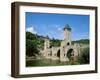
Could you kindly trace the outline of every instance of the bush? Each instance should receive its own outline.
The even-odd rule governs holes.
[[[82,64],[89,64],[89,48],[84,48],[81,52],[79,58],[79,63]]]

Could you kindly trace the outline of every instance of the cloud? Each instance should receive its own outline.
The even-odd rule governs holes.
[[[58,31],[62,31],[62,28],[58,27],[60,28],[57,28]]]
[[[26,28],[26,31],[36,34],[37,33],[34,28],[33,26]]]

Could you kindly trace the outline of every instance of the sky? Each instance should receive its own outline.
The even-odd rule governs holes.
[[[36,34],[44,36],[47,36],[52,39],[53,38],[63,40],[64,36],[63,32],[63,28],[64,28],[66,24],[70,24],[68,25],[70,26],[72,30],[71,31],[72,34],[71,35],[72,40],[88,39],[89,39],[89,22],[90,18],[89,20],[89,15],[84,15],[68,14],[59,14],[43,13],[39,13],[27,12],[25,13],[26,21],[26,31]]]

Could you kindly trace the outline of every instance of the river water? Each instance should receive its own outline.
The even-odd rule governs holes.
[[[26,61],[26,67],[30,67],[43,66],[58,66],[65,65],[69,65],[69,63],[67,62],[60,62],[59,60],[55,60],[45,59],[37,59],[35,60],[30,60]]]

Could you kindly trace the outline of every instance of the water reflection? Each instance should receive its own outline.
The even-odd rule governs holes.
[[[35,59],[37,60],[32,60],[26,61],[26,67],[30,67],[41,66],[57,66],[64,65],[68,65],[68,62],[60,62],[59,60],[55,60],[45,59],[38,59],[40,60]]]

